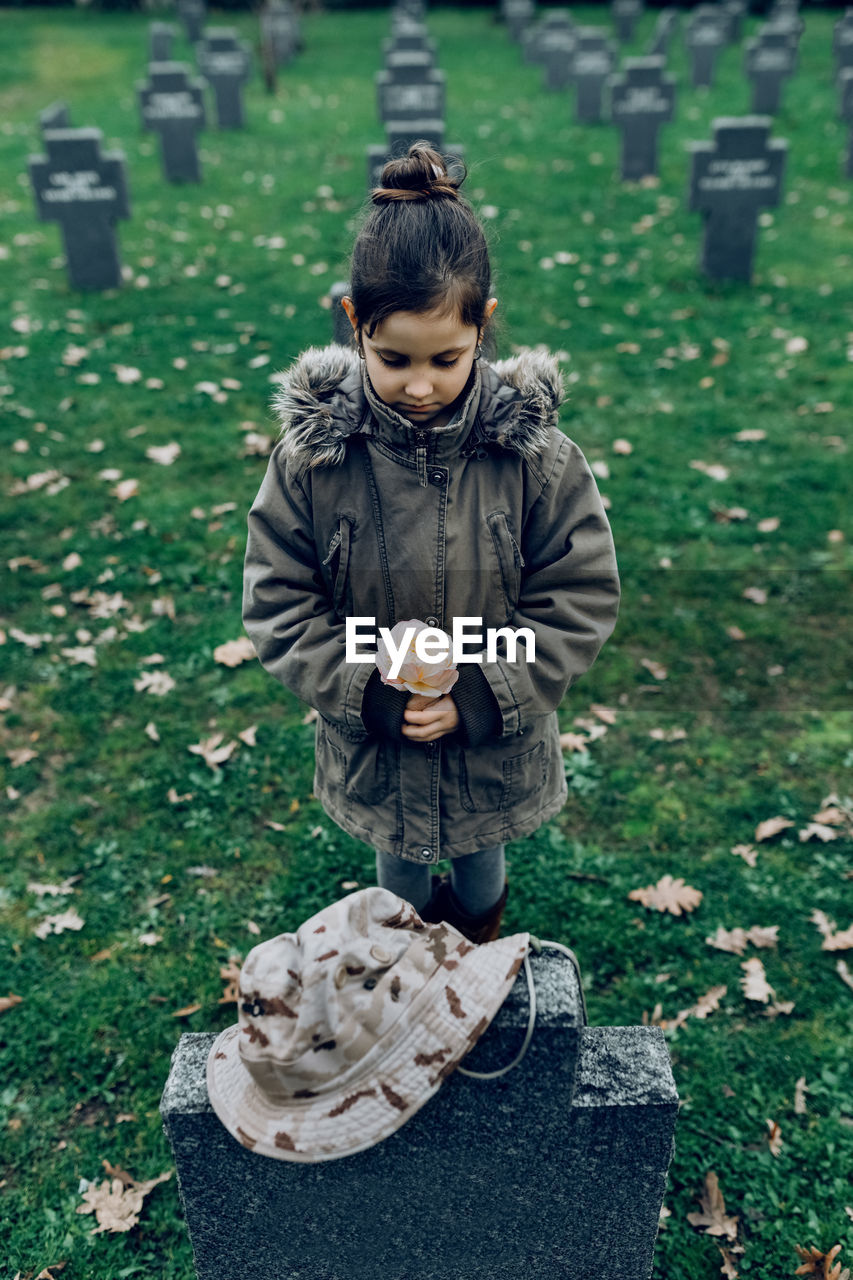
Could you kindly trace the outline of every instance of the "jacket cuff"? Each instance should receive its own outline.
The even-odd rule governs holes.
[[[403,741],[402,728],[404,712],[409,696],[406,691],[396,689],[383,683],[378,670],[374,670],[367,681],[362,700],[362,719],[367,732],[375,737]]]
[[[458,741],[464,746],[478,746],[490,738],[500,735],[503,725],[503,719],[499,704],[480,665],[466,663],[458,668],[459,678],[449,693],[456,705],[462,723],[457,732]]]

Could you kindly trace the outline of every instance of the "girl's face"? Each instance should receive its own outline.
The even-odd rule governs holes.
[[[374,389],[383,401],[417,427],[440,427],[449,422],[470,375],[480,334],[476,326],[462,324],[458,315],[453,313],[396,311],[377,325],[372,336],[360,330],[349,299],[344,299],[344,304],[357,335],[361,337],[367,371]],[[487,316],[495,309],[496,301],[492,298],[487,305]]]

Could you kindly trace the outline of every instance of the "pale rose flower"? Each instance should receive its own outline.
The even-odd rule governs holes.
[[[407,628],[415,628],[412,635],[397,676],[391,679],[390,674],[394,658],[380,635],[375,661],[383,682],[389,686],[428,698],[438,698],[449,692],[458,679],[458,671],[451,658],[450,637],[446,636],[449,650],[446,656],[429,663],[424,662],[416,655],[415,642],[418,634],[425,630],[438,630],[417,619],[398,622],[391,630],[390,635],[397,653]]]

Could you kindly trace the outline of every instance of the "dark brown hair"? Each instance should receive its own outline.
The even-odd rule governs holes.
[[[441,157],[427,142],[416,142],[404,157],[387,162],[382,172],[381,185],[371,193],[373,206],[356,240],[351,257],[350,291],[358,322],[371,337],[377,325],[395,311],[424,312],[434,310],[457,313],[463,324],[483,328],[491,283],[489,256],[484,233],[470,205],[458,193],[465,175],[454,177]]]

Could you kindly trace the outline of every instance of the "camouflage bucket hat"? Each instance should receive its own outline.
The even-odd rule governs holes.
[[[529,947],[527,932],[476,946],[447,924],[424,924],[411,905],[384,888],[367,888],[346,897],[317,913],[293,934],[281,934],[252,948],[242,968],[239,985],[239,1022],[218,1035],[207,1061],[207,1084],[212,1107],[229,1132],[249,1150],[280,1159],[313,1164],[366,1150],[394,1132],[434,1095],[487,1028],[511,988]]]

